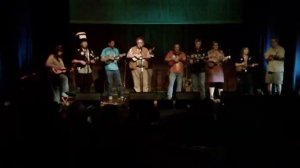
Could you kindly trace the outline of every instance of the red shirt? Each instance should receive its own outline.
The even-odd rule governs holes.
[[[165,61],[167,61],[170,67],[169,71],[175,73],[184,73],[184,66],[183,62],[187,61],[186,60],[186,54],[184,52],[180,52],[176,53],[172,50],[168,52],[165,58]]]

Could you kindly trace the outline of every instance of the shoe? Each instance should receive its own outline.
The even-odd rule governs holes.
[[[75,97],[76,95],[76,93],[72,92],[66,92],[64,93],[70,97]]]
[[[220,103],[222,101],[219,99],[214,99],[213,101],[216,103]]]
[[[67,97],[69,97],[68,94],[67,95],[64,91],[61,95],[61,97],[69,98]]]
[[[117,99],[121,102],[123,102],[127,99],[123,96],[121,96]]]
[[[90,116],[87,117],[87,122],[90,123],[92,123],[92,120]]]

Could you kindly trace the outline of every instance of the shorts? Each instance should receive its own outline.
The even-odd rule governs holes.
[[[266,73],[265,82],[268,84],[283,84],[283,74],[285,73],[281,72],[268,72]]]

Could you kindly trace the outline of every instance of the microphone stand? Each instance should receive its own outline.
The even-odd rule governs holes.
[[[138,65],[140,68],[140,82],[141,92],[144,92],[143,87],[143,79],[144,65],[144,59],[142,55],[142,48],[140,48],[140,54],[141,56],[138,61],[140,61],[140,65]]]
[[[126,88],[126,75],[127,71],[126,73],[127,69],[127,62],[125,58],[124,63],[124,72],[123,83],[124,91]]]

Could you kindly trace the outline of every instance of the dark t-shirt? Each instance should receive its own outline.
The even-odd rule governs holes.
[[[247,65],[250,65],[256,62],[255,61],[253,58],[254,57],[248,56]],[[236,58],[235,63],[243,63],[245,61],[243,56],[239,56],[241,57],[237,57],[237,60]],[[243,70],[243,71],[237,73],[249,73],[250,72],[251,73],[252,72],[254,68],[252,67],[247,67],[247,71]]]
[[[95,56],[93,51],[89,49],[85,50],[85,51],[81,48],[79,49],[77,49],[75,55],[74,54],[74,59],[79,60],[83,60],[87,62],[92,60],[95,59]],[[78,73],[83,74],[92,73],[92,70],[90,65],[88,64],[85,65],[77,64],[76,65]]]
[[[76,50],[74,57],[74,59],[88,61],[88,58],[86,57],[89,57],[89,60],[91,60],[95,58],[94,52],[92,50],[88,49],[87,48],[88,52],[88,55],[86,53],[82,48],[80,48]]]
[[[188,60],[190,73],[196,73],[205,72],[205,60],[203,58],[207,57],[207,56],[204,51],[203,49],[198,50],[194,49],[190,54],[188,59],[192,59],[194,60],[194,63],[192,64],[189,63],[189,60]]]

